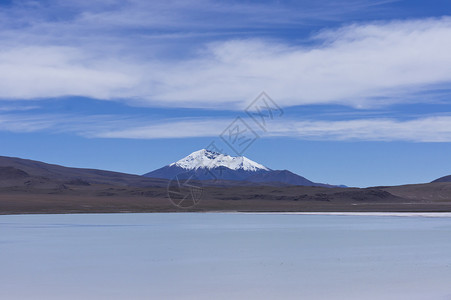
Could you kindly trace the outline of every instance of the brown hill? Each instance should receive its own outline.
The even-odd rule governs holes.
[[[38,178],[61,182],[62,183],[80,180],[90,184],[108,184],[124,186],[167,186],[167,180],[162,179],[146,178],[141,176],[93,169],[73,168],[30,160],[11,157],[0,156],[0,180],[22,179],[28,177]]]

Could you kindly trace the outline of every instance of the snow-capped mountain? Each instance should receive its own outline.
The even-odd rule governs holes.
[[[235,157],[203,149],[194,152],[178,161],[156,170],[143,175],[146,177],[171,179],[177,176],[188,176],[195,175],[197,179],[212,181],[224,183],[224,181],[241,181],[249,183],[260,184],[270,183],[274,185],[292,185],[315,186],[328,186],[323,184],[315,183],[303,177],[286,170],[272,170],[243,156]]]
[[[234,157],[227,155],[211,151],[204,149],[194,152],[182,159],[176,162],[169,165],[170,166],[176,166],[182,168],[186,170],[196,170],[200,168],[212,169],[220,167],[224,167],[233,170],[256,171],[264,170],[265,171],[270,171],[270,169],[247,158],[243,156],[238,157]]]

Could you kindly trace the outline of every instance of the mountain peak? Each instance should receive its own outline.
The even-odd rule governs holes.
[[[225,167],[232,170],[259,171],[262,170],[269,171],[270,169],[247,158],[243,156],[235,157],[219,153],[205,149],[200,150],[196,151],[176,162],[169,165],[170,166],[176,166],[188,170],[207,169],[211,169],[219,167]]]
[[[155,178],[173,179],[177,176],[196,176],[197,180],[204,180],[214,185],[216,181],[220,182],[220,185],[233,183],[235,185],[240,182],[244,185],[254,184],[259,185],[274,185],[278,186],[282,185],[320,186],[330,186],[323,184],[313,182],[303,177],[286,170],[272,170],[243,156],[239,156],[235,157],[205,149],[201,149],[192,153],[178,161],[148,173],[143,176]]]

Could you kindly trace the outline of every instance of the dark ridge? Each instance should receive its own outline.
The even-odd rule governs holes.
[[[83,186],[88,186],[92,185],[88,182],[79,178],[75,179],[74,179],[66,182],[66,184],[70,185]]]
[[[432,183],[439,182],[451,182],[451,175],[447,175],[449,176],[445,176],[437,179],[433,181],[432,182]]]
[[[301,176],[286,170],[260,170],[258,171],[232,170],[223,166],[210,169],[205,169],[187,170],[177,166],[166,166],[143,175],[145,177],[168,179],[173,179],[176,175],[180,178],[185,178],[192,177],[203,182],[208,185],[213,186],[217,186],[258,185],[283,186],[291,185],[300,186],[310,186],[337,187],[331,185],[313,182]]]
[[[29,177],[29,174],[26,172],[20,169],[14,168],[16,167],[12,167],[6,166],[8,167],[1,167],[0,165],[0,180],[4,180],[17,179],[25,178]]]

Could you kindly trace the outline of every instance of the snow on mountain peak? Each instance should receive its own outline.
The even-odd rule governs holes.
[[[234,157],[204,149],[202,149],[192,153],[184,158],[176,162],[169,165],[170,166],[177,166],[189,170],[195,170],[201,168],[212,169],[218,167],[225,167],[234,170],[257,171],[263,170],[267,171],[271,170],[264,166],[253,161],[243,156],[238,157]]]

